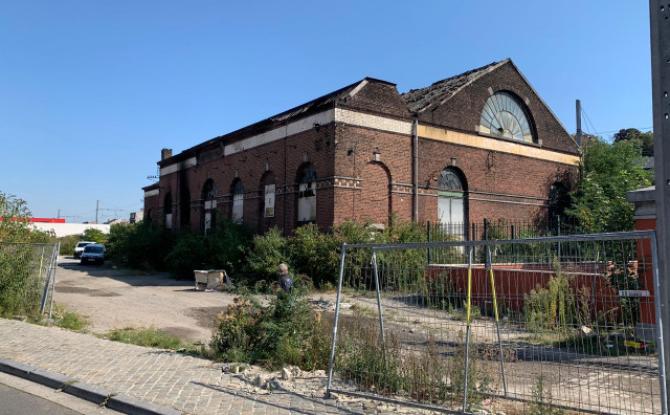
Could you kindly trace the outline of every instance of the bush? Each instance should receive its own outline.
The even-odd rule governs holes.
[[[193,270],[200,269],[204,269],[208,268],[207,263],[207,257],[205,237],[197,234],[189,233],[182,233],[177,238],[175,245],[166,257],[166,262],[170,270],[177,278],[189,278],[193,277]]]
[[[170,231],[151,224],[147,222],[141,222],[136,224],[115,224],[111,226],[107,244],[107,254],[111,259],[120,264],[135,268],[151,270],[167,270],[165,259],[174,244],[174,236]]]
[[[577,306],[574,295],[571,290],[568,279],[557,270],[554,275],[550,278],[547,288],[537,287],[525,296],[524,307],[525,318],[529,328],[535,332],[539,332],[549,330],[566,330],[570,325],[578,323],[579,316],[576,312]]]
[[[280,230],[276,228],[272,228],[266,234],[255,236],[248,254],[247,261],[249,269],[255,280],[271,281],[276,280],[276,272],[279,263],[289,263],[287,243],[287,239],[283,237]]]
[[[108,239],[108,235],[97,229],[93,228],[87,228],[82,235],[82,239],[88,241],[99,243],[106,243]]]
[[[240,297],[219,316],[217,328],[211,343],[214,353],[220,358],[229,361],[260,364],[272,370],[286,365],[295,365],[305,370],[326,369],[330,345],[328,335],[329,325],[321,320],[321,315],[312,311],[307,300],[295,293],[287,294],[282,292],[274,298],[270,305],[265,308],[249,297]]]
[[[252,239],[250,231],[243,225],[235,223],[229,220],[224,220],[217,226],[216,230],[205,237],[206,243],[206,253],[205,262],[209,267],[225,269],[230,275],[241,274],[246,270],[246,252],[251,243]]]
[[[39,303],[41,296],[41,282],[38,277],[39,257],[33,246],[22,244],[3,244],[0,248],[0,316],[11,317],[19,315],[36,318],[39,313]]]
[[[340,242],[333,234],[320,232],[315,224],[311,224],[297,228],[294,235],[290,238],[288,244],[291,260],[297,272],[308,275],[317,287],[327,282],[332,284],[337,281],[339,257],[339,250]]]
[[[74,255],[74,249],[78,241],[82,240],[82,235],[69,235],[57,239],[60,243],[60,248],[59,255]]]

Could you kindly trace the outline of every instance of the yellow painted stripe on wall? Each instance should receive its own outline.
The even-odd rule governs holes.
[[[455,144],[478,148],[510,154],[571,165],[578,165],[580,160],[578,155],[571,155],[541,148],[534,147],[481,136],[443,129],[419,124],[417,130],[419,137]]]

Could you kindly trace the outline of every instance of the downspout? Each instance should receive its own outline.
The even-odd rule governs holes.
[[[418,173],[419,166],[418,147],[418,116],[414,113],[412,124],[411,135],[412,133],[412,154],[413,160],[412,164],[413,188],[413,201],[412,218],[413,222],[418,223],[419,217],[419,210]]]

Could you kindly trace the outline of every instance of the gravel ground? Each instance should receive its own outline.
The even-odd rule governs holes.
[[[54,301],[87,317],[90,322],[89,330],[95,333],[104,333],[112,329],[130,327],[156,327],[190,341],[208,342],[211,337],[213,319],[224,307],[232,302],[234,296],[226,293],[195,291],[193,281],[179,281],[166,274],[141,274],[136,271],[114,268],[109,264],[102,266],[80,265],[78,260],[60,257],[57,271]]]

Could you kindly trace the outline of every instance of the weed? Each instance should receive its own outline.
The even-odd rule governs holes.
[[[550,389],[545,384],[545,380],[543,375],[539,375],[532,389],[532,401],[529,407],[528,415],[562,415],[565,413],[562,409],[551,406],[552,397]]]
[[[55,308],[53,315],[53,324],[59,327],[70,330],[75,331],[83,331],[89,324],[88,320],[83,316],[73,311],[67,310],[64,306],[57,304]]]
[[[181,340],[175,336],[155,328],[126,328],[122,329],[116,329],[107,333],[106,336],[109,340],[141,346],[175,350],[180,349],[183,345]]]

